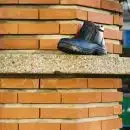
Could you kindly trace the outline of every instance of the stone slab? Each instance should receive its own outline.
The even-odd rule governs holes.
[[[109,55],[101,56],[73,55],[63,53],[59,52],[41,51],[23,51],[25,50],[18,51],[14,50],[16,51],[0,51],[0,74],[53,74],[57,72],[68,74],[117,74],[119,75],[130,74],[130,58],[122,57],[117,56],[119,55]]]

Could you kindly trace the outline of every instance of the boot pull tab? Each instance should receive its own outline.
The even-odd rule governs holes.
[[[102,25],[96,25],[97,29],[102,32],[104,32],[104,26]]]

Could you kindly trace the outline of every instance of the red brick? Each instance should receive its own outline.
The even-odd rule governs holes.
[[[18,2],[18,0],[0,0],[0,4],[17,4]]]
[[[102,0],[93,0],[95,1],[91,0],[77,0],[78,2],[77,1],[78,5],[88,6],[98,8],[100,8],[100,1]]]
[[[49,50],[57,50],[57,46],[59,41],[59,39],[41,39],[40,42],[40,49]]]
[[[27,38],[29,39],[17,38],[2,38],[1,40],[0,38],[0,42],[2,45],[2,49],[38,49],[38,40],[36,39],[31,39]]]
[[[38,19],[38,9],[28,8],[0,8],[0,19]]]
[[[67,23],[63,23],[61,24],[60,25],[60,34],[77,34],[79,31],[81,27],[81,25],[76,23],[69,23],[71,24]]]
[[[56,9],[52,8],[54,9],[50,8],[46,8],[48,9],[41,9],[40,12],[40,19],[76,19],[77,15],[76,17],[76,9]]]
[[[119,106],[114,106],[114,114],[117,115],[122,114],[122,105],[117,105]]]
[[[105,78],[88,78],[88,88],[119,88],[119,86],[120,84],[118,79],[114,79],[108,78],[109,79]]]
[[[115,129],[122,128],[122,120],[118,118],[116,119],[106,120],[102,121],[102,130],[110,130]]]
[[[55,124],[53,123],[23,123],[19,124],[19,130],[60,130],[60,124],[56,123]]]
[[[17,34],[18,32],[18,24],[12,23],[0,23],[0,34]]]
[[[0,114],[1,112],[0,117],[0,119],[20,119],[35,118],[39,118],[39,109],[37,108],[0,108]]]
[[[38,88],[39,86],[38,87],[39,83],[39,80],[37,79],[23,79],[9,78],[2,78],[4,79],[0,79],[1,83],[0,88]]]
[[[122,79],[115,78],[117,79],[114,79],[115,88],[122,88],[122,83],[123,85],[122,80]]]
[[[66,4],[79,5],[88,6],[98,8],[100,8],[100,0],[96,0],[92,1],[88,0],[61,0],[61,4]]]
[[[108,39],[122,40],[122,32],[118,30],[106,29],[105,29],[104,33],[104,37]]]
[[[106,42],[106,46],[108,54],[109,53],[114,53],[113,44],[111,43]]]
[[[77,4],[76,5],[78,4],[78,0],[60,0],[60,3],[63,4],[68,4],[66,5],[70,4],[71,5],[72,4],[73,5]]]
[[[19,3],[22,4],[58,4],[59,2],[59,0],[19,0]]]
[[[60,119],[64,118],[68,119],[75,118],[87,118],[88,116],[88,109],[86,108],[41,108],[40,118],[55,118],[53,119],[58,118],[62,118]]]
[[[83,103],[92,103],[101,102],[101,93],[99,92],[86,92],[82,93],[78,92],[80,93],[62,93],[62,103],[80,103],[78,104]]]
[[[83,10],[77,10],[77,19],[82,20],[87,20],[88,18],[88,12]]]
[[[85,78],[69,78],[71,79],[67,78],[69,79],[65,78],[66,79],[63,78],[59,79],[61,78],[54,79],[56,78],[52,79],[41,79],[40,83],[40,87],[43,88],[87,88],[87,79]]]
[[[0,92],[0,103],[17,103],[17,93],[15,92]]]
[[[81,123],[67,123],[61,124],[61,130],[101,130],[101,122],[99,121],[95,121],[97,122],[93,122]]]
[[[117,11],[118,12],[122,12],[122,8],[120,3],[116,1],[104,0],[102,0],[101,3],[101,8],[108,10]]]
[[[122,27],[123,23],[123,16],[115,15],[114,16],[114,24],[119,25],[121,25]]]
[[[114,53],[118,54],[122,54],[122,45],[120,44],[114,44]]]
[[[113,114],[113,107],[98,107],[100,108],[96,107],[94,108],[89,108],[89,117],[99,117],[108,116],[112,116]]]
[[[53,92],[43,93],[37,93],[39,92],[35,93],[31,93],[25,92],[27,93],[19,93],[18,96],[18,102],[21,103],[60,103],[61,101],[61,95],[58,93]]]
[[[123,96],[121,92],[103,92],[102,95],[102,102],[117,102],[122,101]]]
[[[106,14],[93,12],[88,12],[88,20],[94,22],[108,24],[113,24],[113,15]]]
[[[56,23],[52,22],[54,23],[50,22],[48,23],[25,23],[19,24],[19,34],[58,34],[59,32],[59,25],[60,24]]]
[[[18,124],[10,123],[0,123],[0,130],[18,130]]]

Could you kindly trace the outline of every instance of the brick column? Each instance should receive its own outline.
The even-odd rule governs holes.
[[[122,101],[122,93],[118,92],[118,88],[122,88],[122,80],[115,78],[77,78],[74,74],[71,79],[63,76],[55,77],[38,78],[34,77],[30,78],[28,76],[24,76],[24,78],[12,77],[14,78],[5,78],[1,77],[0,82],[0,129],[3,130],[110,130],[122,128],[122,120],[118,117],[122,112],[122,107],[119,102]],[[104,32],[107,49],[110,54],[122,54],[122,46],[120,41],[122,40],[122,32],[119,30],[123,22],[121,5],[118,0],[1,0],[0,3],[2,5],[0,8],[0,32],[1,36],[0,41],[0,48],[6,50],[7,54],[9,50],[46,50],[57,51],[57,44],[60,38],[67,37],[71,37],[77,33],[81,26],[83,20],[88,20],[100,24],[104,24],[105,32]]]

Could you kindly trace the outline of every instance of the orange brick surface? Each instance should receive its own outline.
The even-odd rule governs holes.
[[[39,80],[37,79],[24,79],[10,78],[11,79],[7,78],[2,78],[4,79],[0,79],[1,83],[0,81],[0,88],[38,88],[39,86],[38,87]]]
[[[41,111],[40,116],[40,118],[52,118],[56,119],[57,118],[62,118],[60,119],[64,118],[68,119],[77,118],[87,118],[88,116],[88,109],[86,108],[43,108],[39,111]]]
[[[107,108],[100,107],[97,107],[93,108],[89,108],[89,117],[100,117],[107,116],[105,117],[109,116],[112,116],[113,114],[113,108],[111,107],[105,107]]]
[[[23,24],[19,24],[19,34],[58,34],[59,32],[59,24],[57,23],[21,23]]]
[[[37,108],[2,108],[1,106],[0,111],[1,115],[0,113],[0,119],[20,119],[35,118],[39,118],[39,109]]]
[[[102,130],[106,130],[117,129],[122,128],[122,120],[118,118],[117,119],[113,119],[104,121],[102,121]]]
[[[116,87],[114,88],[122,88],[123,82],[122,84],[122,79],[115,78],[117,79],[115,80],[114,78],[114,82],[116,83],[114,83]]]
[[[118,102],[122,101],[123,96],[121,92],[103,92],[102,95],[102,102]]]
[[[29,93],[25,92],[27,93],[19,93],[18,96],[18,102],[21,103],[60,103],[61,99],[61,95],[58,93],[52,92],[48,93],[50,92],[46,93],[37,93],[39,92],[35,93]]]
[[[49,8],[47,9],[41,9],[40,12],[40,19],[76,19],[77,15],[76,14],[76,9],[53,9]]]
[[[22,123],[20,124],[19,125],[19,130],[43,130],[41,129],[50,130],[60,130],[60,124],[56,123]]]
[[[0,38],[0,42],[2,45],[2,49],[38,49],[38,40],[34,39],[31,39],[27,38],[29,39],[17,38],[2,38],[1,40]]]
[[[119,25],[123,25],[123,17],[118,15],[114,15],[114,24]]]
[[[59,0],[19,0],[19,3],[22,4],[58,4],[59,2]]]
[[[88,88],[121,88],[121,83],[120,79],[116,79],[108,78],[104,79],[106,78],[88,78]]]
[[[108,53],[113,53],[114,52],[113,45],[112,43],[105,42],[106,48]]]
[[[38,19],[38,9],[28,8],[9,8],[5,7],[7,8],[0,8],[0,19]]]
[[[17,4],[18,2],[18,0],[0,0],[0,4]]]
[[[18,32],[18,24],[12,23],[0,23],[0,34],[17,34]]]
[[[87,0],[88,1],[84,0],[77,0],[78,2],[77,1],[78,5],[80,5],[87,6],[99,8],[100,6],[100,0],[89,1]]]
[[[122,114],[122,105],[117,105],[119,106],[114,106],[114,114],[118,115],[121,114]]]
[[[67,79],[60,78],[62,79],[57,79],[53,78],[55,79],[41,79],[40,82],[41,83],[40,87],[43,88],[87,88],[87,79],[83,78],[80,79],[80,78],[75,79],[77,78],[75,78],[71,79],[73,78]]]
[[[40,49],[51,50],[57,50],[57,46],[59,41],[59,39],[41,39],[40,42]]]
[[[102,0],[101,4],[101,8],[114,11],[121,12],[122,12],[122,8],[120,3],[117,1],[103,0]]]
[[[76,103],[80,103],[78,104],[83,103],[92,103],[101,102],[101,93],[99,92],[87,92],[89,93],[85,92],[87,93],[63,93],[62,96],[62,103],[69,103],[69,104],[73,103],[71,104]]]
[[[88,13],[88,20],[94,22],[108,24],[113,24],[113,15],[105,14],[101,13],[89,12]]]
[[[3,130],[18,130],[18,124],[14,123],[0,123],[0,129]]]
[[[121,40],[122,40],[122,32],[118,30],[106,29],[104,31],[104,37],[108,39]]]
[[[84,0],[61,0],[61,4],[67,4],[80,5],[94,7],[99,8],[100,6],[100,0],[90,1],[86,0],[88,1]]]
[[[65,123],[61,124],[61,130],[80,130],[78,129],[85,130],[101,130],[101,122],[99,121],[97,121],[95,122],[81,123]]]
[[[77,10],[77,19],[82,20],[88,20],[88,12],[84,10]]]
[[[60,25],[60,34],[77,34],[80,29],[81,25],[75,23],[69,24],[70,23],[66,24],[68,23],[63,23],[61,24]]]
[[[118,54],[122,54],[123,50],[122,51],[123,47],[121,44],[114,44],[114,53]]]
[[[17,93],[15,92],[0,92],[0,103],[17,103]]]

